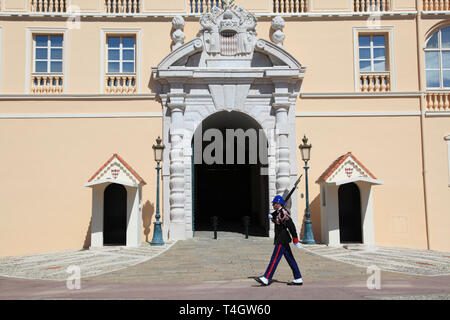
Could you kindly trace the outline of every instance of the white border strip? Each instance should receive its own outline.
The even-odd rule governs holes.
[[[426,117],[450,117],[450,111],[426,111],[425,114]]]
[[[450,11],[422,11],[421,14],[424,15],[450,15]]]
[[[107,14],[102,12],[96,13],[76,13],[72,14],[64,13],[54,13],[12,12],[0,12],[0,17],[13,17],[17,16],[22,17],[31,17],[60,18],[78,17],[109,18],[147,18],[151,17],[160,18],[172,18],[176,16],[200,18],[204,13],[190,13],[186,12],[174,13],[165,13],[165,12],[130,14]],[[316,12],[294,13],[276,13],[272,12],[262,13],[255,13],[255,17],[273,17],[278,16],[295,18],[296,17],[365,17],[370,16],[375,12],[355,12]],[[418,11],[410,10],[412,11],[384,11],[376,12],[377,15],[386,16],[400,16],[417,15]],[[442,12],[425,12],[428,14],[445,14]]]
[[[119,100],[123,99],[126,100],[155,99],[157,94],[28,94],[24,95],[10,94],[6,94],[4,95],[0,94],[0,101],[3,100],[74,100],[72,99],[83,100],[104,99]]]
[[[418,111],[401,111],[397,112],[296,112],[296,117],[388,117],[409,116],[420,116],[422,112]]]
[[[103,113],[81,114],[75,114],[69,113],[71,114],[6,114],[0,115],[0,119],[53,119],[76,118],[162,118],[162,113]]]
[[[305,98],[358,98],[373,97],[380,98],[403,97],[421,97],[422,93],[418,91],[414,92],[341,92],[343,93],[335,92],[329,92],[307,93],[300,93],[300,97]]]

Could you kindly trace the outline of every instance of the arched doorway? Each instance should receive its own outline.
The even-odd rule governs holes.
[[[119,184],[111,184],[104,190],[104,229],[103,233],[104,245],[126,245],[127,210],[127,192],[124,186]]]
[[[259,124],[255,120],[243,113],[234,111],[230,112],[224,111],[214,114],[205,119],[197,130],[192,141],[193,149],[193,196],[193,231],[213,230],[211,217],[218,216],[218,231],[244,232],[244,216],[250,216],[249,234],[255,236],[268,236],[269,228],[267,213],[269,212],[268,203],[267,148],[267,142]],[[200,154],[200,161],[194,156]],[[201,139],[199,144],[193,140]]]
[[[359,187],[354,183],[346,183],[348,184],[341,185],[338,190],[339,212],[339,219],[340,241],[342,243],[362,243],[362,235],[361,212],[361,199]]]

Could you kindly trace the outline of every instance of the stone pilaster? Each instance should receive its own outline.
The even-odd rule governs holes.
[[[277,154],[276,177],[276,187],[277,195],[282,195],[285,190],[289,188],[290,178],[290,158],[289,135],[289,128],[288,113],[290,105],[287,94],[274,94],[274,102],[272,106],[275,111],[276,119],[276,124],[275,124],[277,139],[277,149],[276,156]]]
[[[184,170],[183,149],[184,125],[183,114],[185,109],[184,94],[171,94],[167,106],[170,110],[171,118],[171,128],[169,133],[171,142],[170,157],[170,194],[169,198],[170,206],[170,222],[169,237],[174,240],[182,240],[186,238],[185,229],[185,215],[184,200],[185,196],[184,189]]]

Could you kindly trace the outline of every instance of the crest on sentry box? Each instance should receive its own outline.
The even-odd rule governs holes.
[[[125,162],[125,160],[117,154],[114,154],[90,179],[88,182],[88,185],[92,185],[106,182],[122,184],[132,186],[136,186],[145,184],[144,180],[143,180],[129,164]]]
[[[319,178],[316,182],[317,183],[325,182],[328,183],[338,182],[347,180],[360,178],[376,180],[376,177],[354,156],[350,151],[346,154],[341,156],[332,163],[327,169]]]

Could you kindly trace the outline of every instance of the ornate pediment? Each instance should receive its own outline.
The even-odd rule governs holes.
[[[145,184],[144,180],[117,154],[114,154],[89,180],[86,186],[92,186],[104,183],[116,183],[136,187]]]
[[[291,55],[285,50],[282,44],[285,36],[282,30],[285,24],[281,17],[274,17],[271,27],[274,31],[271,37],[273,42],[256,38],[257,33],[256,29],[257,21],[255,15],[238,6],[233,6],[231,2],[223,1],[223,7],[213,7],[210,12],[204,13],[200,19],[201,29],[198,33],[198,37],[184,43],[185,36],[182,30],[185,22],[181,16],[175,16],[172,22],[174,30],[172,34],[173,45],[172,52],[163,59],[153,71],[157,72],[163,70],[173,70],[177,77],[187,74],[185,69],[235,70],[268,68],[279,69],[278,77],[282,76],[282,70],[295,69],[298,78],[303,78],[306,69]],[[291,72],[287,71],[286,76],[290,78]],[[159,78],[160,74],[155,77]]]
[[[382,182],[378,180],[351,152],[349,152],[335,160],[319,178],[315,183],[334,183],[338,185],[345,183],[356,181],[364,181],[377,184],[381,184]]]

